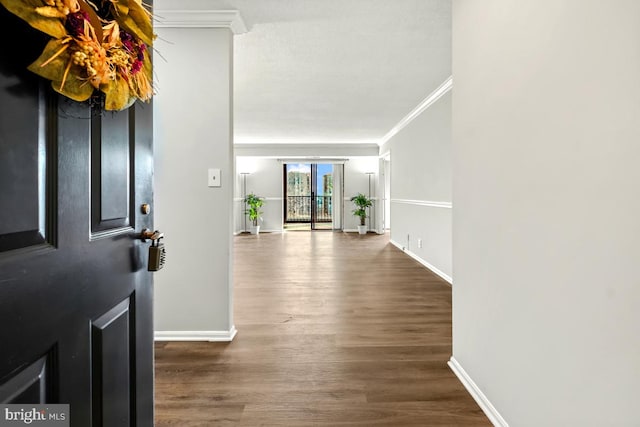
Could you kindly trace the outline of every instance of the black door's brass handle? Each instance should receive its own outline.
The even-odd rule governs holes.
[[[147,242],[145,241],[150,240],[153,242],[161,239],[164,237],[164,233],[163,233],[158,230],[153,231],[147,229],[143,229],[139,237],[143,242]]]

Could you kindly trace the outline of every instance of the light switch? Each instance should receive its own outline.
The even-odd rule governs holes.
[[[211,187],[220,187],[221,185],[221,173],[220,169],[208,169],[208,186]]]

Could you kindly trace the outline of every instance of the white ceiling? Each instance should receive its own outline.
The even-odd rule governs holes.
[[[451,0],[196,0],[189,3],[200,9],[238,9],[250,32],[235,37],[235,143],[368,143],[380,141],[385,134],[451,75]]]

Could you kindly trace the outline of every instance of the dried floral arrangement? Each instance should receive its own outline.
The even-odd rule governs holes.
[[[138,99],[149,102],[153,94],[152,75],[152,65],[149,51],[155,37],[150,13],[140,0],[38,0],[0,0],[1,4],[10,12],[24,20],[34,28],[52,37],[37,60],[29,66],[29,70],[51,81],[54,90],[76,101],[87,101],[97,89],[105,94],[104,109],[116,111],[126,109]]]

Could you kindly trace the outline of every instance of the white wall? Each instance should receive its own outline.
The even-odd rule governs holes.
[[[235,149],[236,155],[241,156],[269,157],[274,158],[280,157],[289,158],[297,157],[304,158],[316,157],[323,158],[331,157],[336,158],[342,158],[374,156],[378,155],[378,144],[360,144],[356,143],[348,144],[319,144],[307,143],[303,144],[277,143],[262,143],[260,144],[236,144]]]
[[[456,360],[510,426],[638,426],[638,385],[640,381],[640,202],[638,195],[640,174],[640,1],[567,0],[563,1],[461,0],[454,2],[453,43],[453,184],[454,224],[453,351]]]
[[[357,231],[357,227],[360,223],[360,218],[353,215],[352,212],[356,206],[349,200],[358,193],[369,196],[369,177],[366,172],[374,172],[371,176],[371,197],[375,198],[376,194],[378,175],[378,157],[371,156],[369,157],[352,157],[345,163],[344,172],[344,218],[343,229],[346,231]],[[376,212],[373,206],[370,210],[370,216],[366,220],[366,224],[371,231],[376,231]],[[374,200],[374,204],[378,204],[378,200]]]
[[[236,146],[236,165],[237,181],[235,193],[235,233],[242,232],[244,225],[242,195],[242,181],[241,172],[251,172],[247,177],[247,193],[253,192],[258,195],[266,198],[264,208],[264,221],[261,225],[261,229],[267,231],[283,231],[283,163],[280,159],[304,155],[298,161],[310,163],[314,161],[313,156],[331,157],[337,159],[347,160],[344,167],[344,207],[345,211],[343,229],[349,231],[356,231],[359,219],[350,214],[354,207],[349,199],[358,192],[368,195],[369,187],[369,181],[366,172],[374,172],[371,181],[371,195],[375,196],[378,167],[377,147],[363,146],[327,146],[291,147],[290,144],[271,145],[267,148],[262,146],[247,146],[243,144]],[[375,212],[372,208],[373,220],[368,219],[366,224],[371,224],[371,230],[375,229]],[[262,156],[265,152],[275,153],[268,157]],[[375,155],[352,155],[364,153]]]
[[[211,338],[229,336],[233,330],[230,288],[232,283],[231,268],[232,205],[234,177],[232,154],[232,32],[226,29],[157,28],[158,40],[155,46],[166,60],[156,56],[155,67],[159,90],[154,102],[155,174],[155,226],[165,232],[165,242],[168,254],[166,267],[155,275],[155,328],[158,336],[166,336],[166,331],[179,331],[186,336],[192,335],[188,331],[196,331]],[[207,187],[207,168],[221,168],[222,188]]]
[[[253,193],[266,199],[262,209],[263,222],[260,223],[261,231],[274,232],[282,231],[283,227],[283,166],[281,162],[273,158],[249,157],[236,157],[236,170],[239,177],[235,209],[238,220],[236,227],[236,232],[249,231],[250,222],[247,218],[245,231],[245,217],[243,213],[245,209],[242,192],[242,172],[251,172],[246,177],[246,190],[247,194]]]
[[[415,118],[380,148],[381,154],[390,153],[391,174],[390,179],[390,197],[391,241],[420,260],[450,282],[452,273],[451,196],[451,94],[450,90]]]

